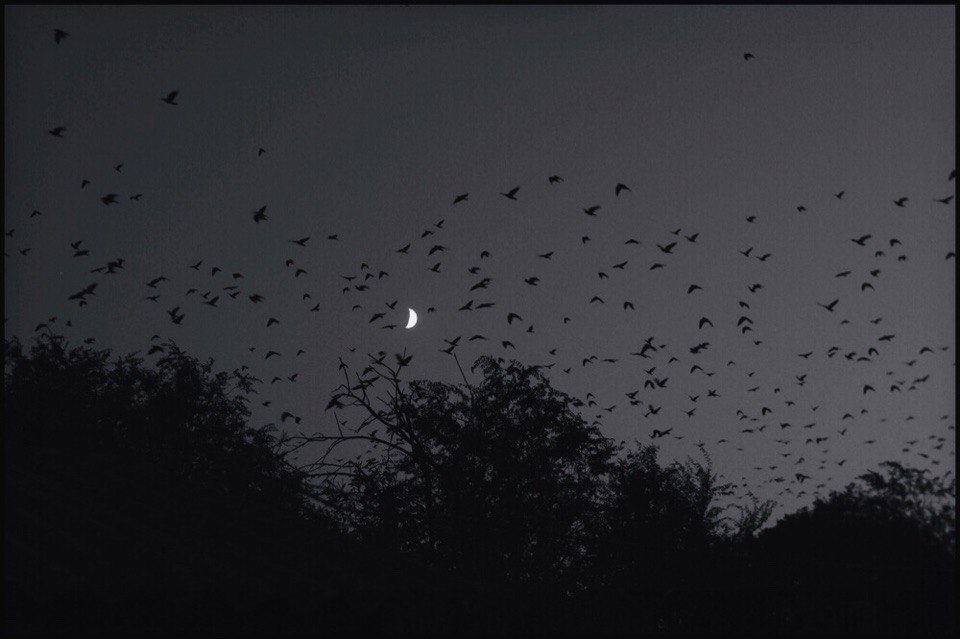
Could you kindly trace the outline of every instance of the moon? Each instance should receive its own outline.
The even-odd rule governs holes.
[[[405,328],[410,329],[416,325],[418,321],[418,316],[416,312],[412,309],[408,309],[409,313],[408,323]]]

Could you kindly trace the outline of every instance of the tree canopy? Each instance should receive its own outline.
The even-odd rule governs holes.
[[[8,575],[21,616],[55,601],[74,609],[67,616],[84,627],[104,630],[104,618],[134,629],[162,613],[173,627],[216,628],[215,616],[265,628],[374,630],[512,632],[759,632],[920,630],[931,634],[955,627],[955,480],[891,462],[771,525],[772,502],[741,503],[738,518],[719,505],[731,486],[721,482],[704,447],[696,458],[664,464],[655,446],[616,444],[576,411],[581,402],[553,388],[540,367],[482,357],[471,368],[478,381],[456,384],[400,378],[411,357],[379,355],[358,373],[343,365],[344,382],[325,405],[336,424],[306,435],[250,426],[249,402],[259,380],[242,370],[223,372],[168,342],[151,347],[159,356],[148,365],[138,353],[121,357],[45,335],[27,349],[16,339],[5,341],[4,420],[6,495],[7,537],[23,548]],[[61,564],[82,583],[107,583],[108,603],[96,600],[89,586],[67,595],[49,589],[64,578],[46,569]],[[78,541],[101,560],[83,562],[70,550]],[[144,578],[123,567],[140,564]]]

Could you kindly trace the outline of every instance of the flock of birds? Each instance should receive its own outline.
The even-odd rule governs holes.
[[[727,388],[740,388],[727,379],[736,373],[712,369],[700,357],[717,347],[716,333],[725,328],[704,312],[695,323],[702,338],[691,344],[669,345],[653,336],[644,337],[635,350],[623,356],[561,353],[558,346],[530,356],[551,358],[549,363],[537,366],[552,376],[571,375],[574,370],[605,364],[618,366],[619,374],[637,379],[637,387],[626,392],[623,400],[601,405],[595,392],[573,403],[599,423],[616,411],[631,411],[648,440],[685,439],[684,421],[712,411],[711,405]],[[836,415],[822,415],[817,404],[800,407],[796,391],[809,383],[811,372],[798,369],[789,387],[755,380],[756,371],[742,372],[746,402],[736,412],[737,429],[708,443],[733,446],[740,450],[748,438],[772,438],[782,462],[753,467],[766,473],[758,485],[742,476],[731,494],[756,494],[763,484],[773,484],[777,495],[810,496],[829,486],[831,469],[842,467],[848,460],[831,452],[833,444],[846,437],[851,424],[870,411],[864,406]],[[305,312],[321,313],[321,301],[338,300],[363,318],[365,325],[393,331],[404,328],[391,320],[400,300],[387,297],[366,306],[382,289],[388,289],[393,268],[445,274],[461,283],[465,301],[446,308],[428,307],[426,313],[464,314],[487,310],[505,330],[536,333],[523,299],[514,300],[518,306],[504,309],[501,302],[484,298],[498,281],[487,273],[487,265],[495,260],[492,250],[475,247],[476,262],[459,275],[444,269],[445,259],[454,249],[443,243],[446,219],[440,219],[409,241],[390,250],[392,263],[383,268],[364,262],[323,295],[308,290],[298,294]],[[268,294],[244,287],[245,273],[200,259],[183,265],[183,274],[160,274],[140,284],[142,303],[155,305],[174,327],[189,327],[197,304],[215,308],[241,300],[257,308],[284,290],[316,284],[311,271],[294,257],[285,257],[283,274],[289,281]],[[836,345],[790,355],[805,363],[813,358],[888,365],[881,383],[875,374],[861,384],[861,400],[872,393],[907,394],[928,382],[931,375],[914,372],[922,360],[950,350],[950,345],[918,343],[914,359],[891,365],[884,357],[884,347],[901,336],[882,331],[864,351]],[[679,253],[697,248],[702,234],[670,228],[645,252],[597,270],[597,280],[666,268]],[[902,263],[910,259],[898,237],[881,239],[870,232],[848,239],[852,261],[871,261],[862,271],[861,293],[874,289],[888,261]],[[128,262],[123,256],[96,262],[83,238],[70,243],[71,256],[91,281],[68,297],[78,310],[95,303],[106,282],[121,279]],[[451,357],[466,343],[479,342],[487,349],[500,350],[501,361],[518,348],[518,339],[477,332],[446,336],[436,349]],[[938,467],[948,438],[947,431],[955,430],[950,415],[943,415],[941,431],[929,434],[925,441],[908,435],[901,450]],[[755,332],[755,298],[737,299],[738,320],[728,328],[757,347],[765,342],[747,335]],[[339,233],[308,233],[285,240],[292,251],[310,250],[320,242],[340,242]],[[297,370],[261,379],[245,364],[234,370],[235,374],[269,385],[298,382]],[[119,207],[147,196],[142,193],[108,193],[97,196],[104,207]],[[636,312],[639,303],[594,295],[585,304]],[[805,301],[821,310],[825,317],[836,316],[844,308],[843,296]],[[289,352],[251,345],[247,351],[260,362],[290,360]],[[274,409],[272,399],[261,400],[263,410],[275,410],[279,425],[293,427],[304,419],[289,409]],[[775,255],[752,245],[737,250],[752,265],[769,261]],[[272,211],[265,204],[247,211],[248,224],[270,226]],[[665,389],[683,388],[684,406],[669,406],[658,398]],[[158,95],[159,108],[183,108],[178,90]],[[515,203],[523,197],[524,185],[514,185],[491,196]],[[471,192],[460,193],[448,200],[452,215],[471,205]],[[633,196],[631,185],[619,181],[609,187],[615,201]],[[535,288],[544,283],[537,273],[519,274],[516,286]],[[592,203],[580,208],[585,219],[602,217],[605,204]],[[696,296],[705,289],[699,281],[682,284],[683,295]],[[558,249],[531,253],[539,263],[554,262]],[[162,336],[153,334],[147,355],[163,354]],[[34,327],[53,335],[59,319],[52,316]],[[266,313],[263,330],[282,325],[280,313]],[[565,178],[555,174],[544,177],[548,188],[563,188]],[[906,196],[891,198],[890,206],[907,209],[914,201]],[[65,139],[71,132],[59,124],[46,132],[54,138]],[[927,198],[938,205],[950,206],[954,196],[937,194]],[[861,269],[845,269],[834,274],[838,280],[860,275]],[[861,332],[878,331],[884,317],[876,316]],[[6,245],[18,243],[18,228],[6,229]],[[60,46],[71,34],[57,28],[53,42]],[[759,280],[746,286],[752,296],[765,288]],[[29,260],[31,246],[17,246],[18,257]],[[621,246],[640,248],[643,242],[631,236]],[[189,287],[174,293],[173,287],[190,276]],[[581,247],[595,241],[587,232],[579,237]],[[94,189],[91,181],[82,177],[79,190]],[[955,181],[954,169],[944,176],[946,187]],[[742,224],[757,224],[758,215],[747,215]],[[848,195],[843,189],[831,195],[840,202]],[[738,363],[730,358],[724,368],[733,371]],[[292,357],[293,361],[307,353],[301,346]],[[42,218],[42,213],[34,209],[27,219]],[[382,350],[373,357],[382,363],[387,354]],[[574,320],[569,314],[558,319],[564,325]],[[861,445],[872,445],[877,439],[867,436]],[[124,165],[118,162],[112,169],[122,175]],[[255,156],[263,157],[268,151],[259,146]],[[797,214],[805,214],[806,206],[796,205]],[[952,250],[941,259],[955,260]],[[326,408],[343,408],[333,401]],[[348,368],[341,356],[339,369]],[[744,61],[756,59],[747,52]]]

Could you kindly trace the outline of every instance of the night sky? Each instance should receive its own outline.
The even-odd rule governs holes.
[[[155,333],[228,371],[245,364],[262,379],[252,424],[280,423],[283,410],[300,416],[302,432],[333,430],[333,411],[323,411],[340,378],[338,357],[360,370],[376,352],[414,354],[406,378],[463,381],[445,341],[462,336],[454,352],[466,370],[483,353],[540,365],[557,388],[595,404],[579,409],[611,438],[659,445],[664,459],[700,458],[700,442],[739,496],[775,497],[788,511],[892,458],[944,473],[955,465],[955,246],[955,7],[837,7],[40,7],[5,7],[5,334],[29,338],[41,322],[77,343],[145,354]],[[84,307],[67,298],[95,282],[99,285]],[[90,272],[118,258],[125,260],[114,274]],[[420,324],[405,331],[408,307],[420,314]],[[185,317],[177,326],[167,312],[176,306]],[[266,220],[255,224],[252,214],[265,205]],[[175,106],[160,100],[176,89]]]

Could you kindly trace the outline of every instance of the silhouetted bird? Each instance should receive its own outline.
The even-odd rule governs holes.
[[[676,246],[676,242],[672,242],[664,246],[657,243],[657,248],[661,250],[663,253],[670,254],[672,253],[672,249]]]
[[[840,299],[835,299],[834,301],[828,304],[822,304],[818,302],[816,304],[820,306],[831,312],[833,312],[835,307]]]

